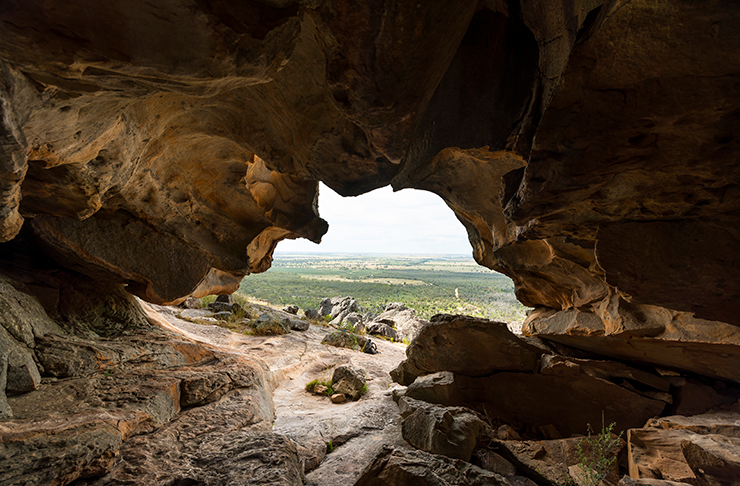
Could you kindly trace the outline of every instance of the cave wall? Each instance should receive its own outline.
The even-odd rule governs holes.
[[[152,303],[173,303],[191,295],[232,292],[244,275],[269,269],[272,252],[280,239],[304,237],[318,242],[327,229],[317,207],[318,180],[347,197],[387,185],[428,190],[442,197],[467,229],[476,261],[514,279],[520,301],[544,311],[594,313],[602,322],[604,335],[625,332],[624,306],[657,306],[739,326],[740,279],[735,277],[740,256],[740,176],[737,159],[740,136],[740,8],[734,2],[661,0],[457,1],[251,1],[189,0],[77,2],[10,0],[0,10],[0,251],[17,257],[3,260],[3,273],[23,273],[27,289],[44,287],[45,274],[27,263],[40,255],[105,285],[118,285]]]

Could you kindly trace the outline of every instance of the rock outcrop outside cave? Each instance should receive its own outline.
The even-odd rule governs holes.
[[[270,436],[269,372],[259,363],[195,344],[152,321],[133,296],[153,304],[176,304],[188,298],[235,292],[242,278],[268,269],[278,242],[301,237],[318,243],[329,227],[318,211],[318,182],[348,197],[386,186],[427,190],[440,196],[466,228],[476,262],[513,278],[519,301],[533,308],[520,337],[506,335],[506,326],[443,316],[422,328],[412,327],[408,359],[394,374],[414,394],[501,416],[534,441],[582,431],[572,410],[591,391],[624,427],[641,427],[648,416],[694,415],[729,406],[739,379],[740,262],[740,5],[735,2],[659,0],[469,1],[281,0],[61,1],[7,0],[0,11],[0,426],[12,446],[27,482],[65,482],[108,474],[122,450],[151,438],[139,451],[187,434],[177,417],[209,410],[219,418],[233,399],[254,401],[255,414],[222,419],[221,426],[239,428],[238,438],[200,458],[243,477],[276,474],[290,482],[302,475],[292,443]],[[457,459],[431,459],[425,453],[401,450],[394,446],[381,451],[361,482],[422,477],[407,463],[419,460],[450,482],[500,480]],[[714,485],[726,480],[716,463],[735,468],[734,436],[709,434],[680,443],[682,462],[674,476]],[[33,427],[50,427],[60,442],[84,433],[96,447],[28,455],[27,448],[45,451]],[[562,394],[551,409],[516,403],[499,389],[517,389],[523,398],[539,391]],[[255,455],[272,455],[277,462],[232,464],[222,448],[251,445]],[[630,440],[636,481],[662,468],[637,458],[651,456]],[[157,461],[159,470],[191,460],[177,451]],[[190,445],[217,448],[218,438],[189,441]],[[477,356],[462,354],[451,343],[466,343]],[[61,426],[62,409],[81,412]],[[130,473],[123,466],[112,473],[125,483]],[[389,335],[394,326],[380,321],[377,331]],[[192,481],[219,482],[220,478],[194,475]],[[642,435],[654,437],[660,427],[650,425]],[[597,421],[594,409],[579,418]]]

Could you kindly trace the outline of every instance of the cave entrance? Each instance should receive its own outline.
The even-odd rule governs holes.
[[[419,317],[426,319],[437,313],[466,314],[510,322],[514,329],[523,321],[526,309],[515,299],[513,282],[506,276],[478,265],[473,259],[465,228],[440,198],[430,192],[406,189],[394,193],[389,186],[358,197],[342,197],[322,184],[319,194],[320,215],[329,222],[329,230],[320,245],[304,240],[288,240],[278,243],[271,269],[264,273],[248,275],[242,282],[240,289],[242,293],[280,305],[295,305],[304,309],[314,308],[325,297],[353,296],[366,313],[378,314],[390,303],[400,302],[414,309]]]

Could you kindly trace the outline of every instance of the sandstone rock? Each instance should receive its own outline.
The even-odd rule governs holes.
[[[234,304],[235,302],[234,298],[232,294],[223,294],[217,296],[215,302],[222,303],[230,304]]]
[[[10,484],[67,484],[80,477],[100,476],[120,459],[120,449],[123,444],[148,417],[142,412],[100,411],[96,413],[73,414],[63,418],[44,418],[34,421],[7,421],[0,424],[0,435],[2,439],[4,452],[0,460],[0,477]]]
[[[311,320],[315,320],[319,318],[319,312],[313,309],[305,309],[304,312],[305,318]]]
[[[422,486],[431,486],[439,484],[454,486],[509,486],[508,481],[498,474],[480,468],[463,461],[427,453],[422,451],[403,449],[386,445],[369,466],[365,469],[355,485],[360,486],[397,486],[411,484]]]
[[[384,322],[373,321],[365,327],[367,333],[382,336],[391,339],[395,341],[399,339],[399,335],[396,330],[391,327],[391,326]]]
[[[308,321],[295,319],[290,319],[290,329],[293,330],[298,331],[302,331],[300,332],[306,331],[310,328],[310,324]]]
[[[322,343],[323,344],[339,347],[344,347],[365,352],[369,354],[376,354],[377,350],[371,340],[365,336],[358,334],[337,330],[328,334],[323,338]]]
[[[232,312],[228,311],[221,311],[213,314],[213,317],[218,320],[223,321],[229,320],[234,314]]]
[[[696,477],[686,462],[682,452],[681,445],[682,441],[699,437],[699,435],[686,430],[662,430],[648,427],[641,429],[629,429],[627,441],[630,477],[635,478],[662,479],[678,482],[696,483]]]
[[[282,310],[287,313],[296,315],[297,314],[299,309],[298,306],[294,305],[285,305]]]
[[[689,314],[672,311],[653,306],[629,306],[622,302],[612,311],[620,325],[610,327],[617,332],[608,333],[610,328],[598,315],[574,309],[559,312],[547,311],[533,311],[524,326],[523,332],[573,347],[616,358],[671,369],[682,370],[718,379],[731,380],[740,384],[740,375],[735,364],[740,358],[740,327],[694,318]]]
[[[332,402],[332,403],[337,404],[345,403],[347,401],[347,397],[345,394],[341,393],[335,393],[330,397]]]
[[[509,425],[505,424],[498,427],[495,432],[495,438],[502,440],[521,440],[521,438],[516,430]]]
[[[590,453],[590,448],[584,438],[570,438],[568,439],[537,441],[494,441],[492,449],[514,465],[518,471],[531,478],[535,478],[537,482],[546,481],[555,484],[567,484],[573,480],[569,472],[569,467],[581,463],[577,450],[579,444],[587,458]],[[613,459],[624,446],[624,441],[612,434],[611,438],[615,445],[607,452]],[[609,469],[607,479],[614,484],[619,478],[617,460],[614,460]]]
[[[203,307],[202,300],[197,298],[189,297],[188,296],[180,305],[180,306],[186,309],[200,309]]]
[[[470,462],[475,465],[489,471],[505,476],[509,476],[516,475],[517,471],[513,464],[508,461],[498,454],[488,449],[478,449],[474,451]]]
[[[254,327],[254,332],[258,335],[280,335],[289,333],[291,329],[291,321],[286,318],[282,319],[263,312],[256,320],[253,325]]]
[[[634,479],[624,475],[618,484],[618,486],[691,486],[690,483],[677,482],[665,480],[657,479]]]
[[[0,348],[6,350],[8,359],[5,390],[9,393],[23,393],[37,389],[42,380],[38,369],[33,357],[31,350],[17,341],[6,331],[4,327],[0,327]]]
[[[653,386],[668,386],[667,382],[654,375],[635,381],[637,386],[630,385],[630,376],[642,376],[640,371],[615,363],[594,362],[561,357],[547,358],[543,357],[541,373],[533,374],[502,372],[486,377],[471,377],[455,374],[455,383],[466,401],[483,403],[488,414],[497,417],[503,422],[521,428],[525,423],[534,434],[541,435],[540,427],[553,426],[559,437],[568,437],[574,434],[585,434],[587,430],[586,424],[597,426],[602,423],[602,412],[607,423],[616,422],[616,431],[643,425],[650,418],[661,414],[667,404],[661,394],[657,400],[649,390],[664,393],[644,383],[653,381]],[[548,434],[551,438],[555,432],[551,430]],[[614,384],[626,382],[625,386]]]
[[[461,405],[463,402],[463,397],[459,391],[455,382],[453,373],[447,371],[443,371],[426,375],[420,376],[407,388],[405,393],[408,397],[430,403],[451,406]]]
[[[357,312],[359,308],[356,300],[349,296],[347,297],[335,297],[323,299],[320,304],[319,314],[321,317],[330,316],[338,323],[341,323],[346,316],[353,312]]]
[[[8,361],[8,356],[6,350],[0,350],[0,419],[12,418],[12,411],[8,404],[5,389],[6,391]]]
[[[718,435],[705,435],[700,437],[681,441],[680,445],[684,458],[700,483],[715,486],[722,486],[732,484],[740,479],[740,438],[730,438]]]
[[[315,385],[313,389],[313,393],[319,395],[326,395],[327,391],[328,391],[328,387],[323,385],[319,384]]]
[[[666,412],[672,415],[682,415],[686,416],[702,414],[711,410],[715,410],[733,405],[740,400],[740,387],[733,383],[727,383],[699,377],[685,377],[667,376],[673,387],[671,391],[674,398],[674,404]]]
[[[384,311],[373,320],[373,322],[384,323],[395,329],[398,335],[398,340],[404,339],[413,340],[418,334],[423,326],[429,322],[416,317],[414,309],[407,308],[403,303],[394,302],[387,305]]]
[[[693,484],[726,484],[738,474],[734,462],[740,448],[740,424],[737,412],[722,412],[698,415],[690,417],[677,416],[665,417],[649,421],[644,428],[630,430],[628,434],[628,454],[630,477],[635,478],[649,478],[662,479]],[[721,470],[714,470],[717,465]]]
[[[334,371],[332,377],[332,387],[338,394],[343,394],[352,400],[358,400],[363,393],[363,390],[366,386],[365,370],[349,365],[340,365]]]
[[[348,325],[352,326],[353,332],[357,333],[361,333],[365,329],[364,320],[363,316],[357,312],[351,312],[344,317],[340,324],[345,326]]]
[[[522,371],[533,371],[538,357],[542,354],[540,350],[524,342],[508,330],[506,324],[473,317],[463,316],[437,315],[425,326],[407,349],[407,359],[392,373],[392,377],[401,384],[410,385],[416,376],[441,371],[449,371],[470,376],[483,376],[499,371],[513,370]]]
[[[402,427],[403,438],[411,445],[424,451],[470,462],[471,454],[483,437],[487,429],[486,424],[471,410],[461,407],[445,407],[429,404],[422,401],[401,397],[403,422]]]

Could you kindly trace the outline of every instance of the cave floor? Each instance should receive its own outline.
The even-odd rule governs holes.
[[[306,463],[306,484],[327,486],[352,484],[384,445],[405,444],[401,436],[401,420],[396,403],[391,399],[395,385],[389,374],[405,357],[406,345],[373,338],[379,353],[374,355],[321,344],[322,338],[334,328],[314,325],[304,332],[294,331],[280,336],[249,336],[230,331],[219,326],[197,324],[176,317],[180,309],[144,304],[150,312],[156,312],[175,330],[194,340],[240,353],[263,361],[269,366],[274,388],[273,397],[276,413],[273,432],[287,436],[297,444],[299,453]],[[368,392],[358,401],[333,405],[328,397],[310,394],[304,390],[305,384],[315,379],[331,380],[333,369],[340,364],[351,364],[366,370]]]

